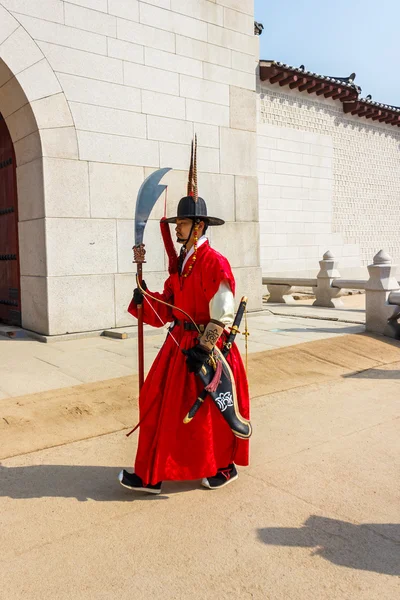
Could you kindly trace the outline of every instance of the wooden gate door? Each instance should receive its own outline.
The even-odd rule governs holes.
[[[20,290],[19,256],[18,251],[18,220],[16,174],[15,155],[12,141],[4,119],[0,112],[0,322],[12,325],[21,325]]]

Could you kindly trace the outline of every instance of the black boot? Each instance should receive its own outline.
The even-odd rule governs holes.
[[[225,468],[219,469],[215,475],[211,477],[205,478],[202,481],[202,485],[210,489],[218,489],[230,483],[238,478],[238,473],[236,468],[234,464],[232,463]]]
[[[134,473],[130,473],[123,469],[119,474],[118,478],[122,486],[135,491],[144,492],[154,494],[160,494],[162,482],[158,482],[157,484],[153,485],[143,485],[142,479]]]

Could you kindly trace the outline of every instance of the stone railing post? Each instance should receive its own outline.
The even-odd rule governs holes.
[[[313,288],[316,298],[312,306],[335,308],[343,307],[343,303],[339,296],[340,296],[342,292],[340,288],[336,288],[332,287],[333,282],[341,276],[337,268],[338,264],[335,260],[331,252],[327,251],[323,256],[323,260],[319,261],[320,266],[320,270],[317,276],[317,287]]]
[[[368,266],[369,278],[365,288],[366,292],[366,330],[372,332],[392,337],[397,337],[399,331],[396,316],[399,312],[399,306],[389,304],[389,296],[392,291],[399,290],[399,285],[395,276],[394,276],[397,266],[392,264],[392,258],[382,250],[374,256],[373,264]]]

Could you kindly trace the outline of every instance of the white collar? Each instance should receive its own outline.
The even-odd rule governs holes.
[[[193,255],[194,251],[194,247],[193,245],[187,253],[183,262],[182,268],[182,272],[189,258]],[[200,237],[197,243],[197,249],[204,243],[209,239],[204,235]]]

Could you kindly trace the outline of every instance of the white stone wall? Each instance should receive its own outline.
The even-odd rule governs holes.
[[[261,261],[263,274],[293,274],[315,275],[323,253],[329,248],[338,260],[341,274],[358,276],[365,275],[365,267],[380,248],[384,248],[396,261],[400,261],[400,133],[397,128],[344,114],[341,103],[263,83],[259,90],[258,165],[260,201]]]
[[[132,263],[133,221],[136,194],[145,176],[158,168],[168,166],[175,169],[163,179],[168,185],[167,214],[174,213],[178,200],[185,192],[191,138],[198,132],[199,191],[207,200],[210,212],[227,220],[227,226],[212,232],[212,244],[229,258],[237,279],[239,296],[246,293],[254,310],[261,304],[256,156],[256,113],[255,70],[259,41],[253,34],[253,0],[0,0],[0,111],[5,117],[17,152],[20,231],[23,326],[49,334],[108,328],[134,324],[125,310],[134,286],[134,267]],[[145,280],[159,288],[165,275],[166,263],[156,220],[163,215],[163,204],[160,200],[145,233],[148,255]]]

